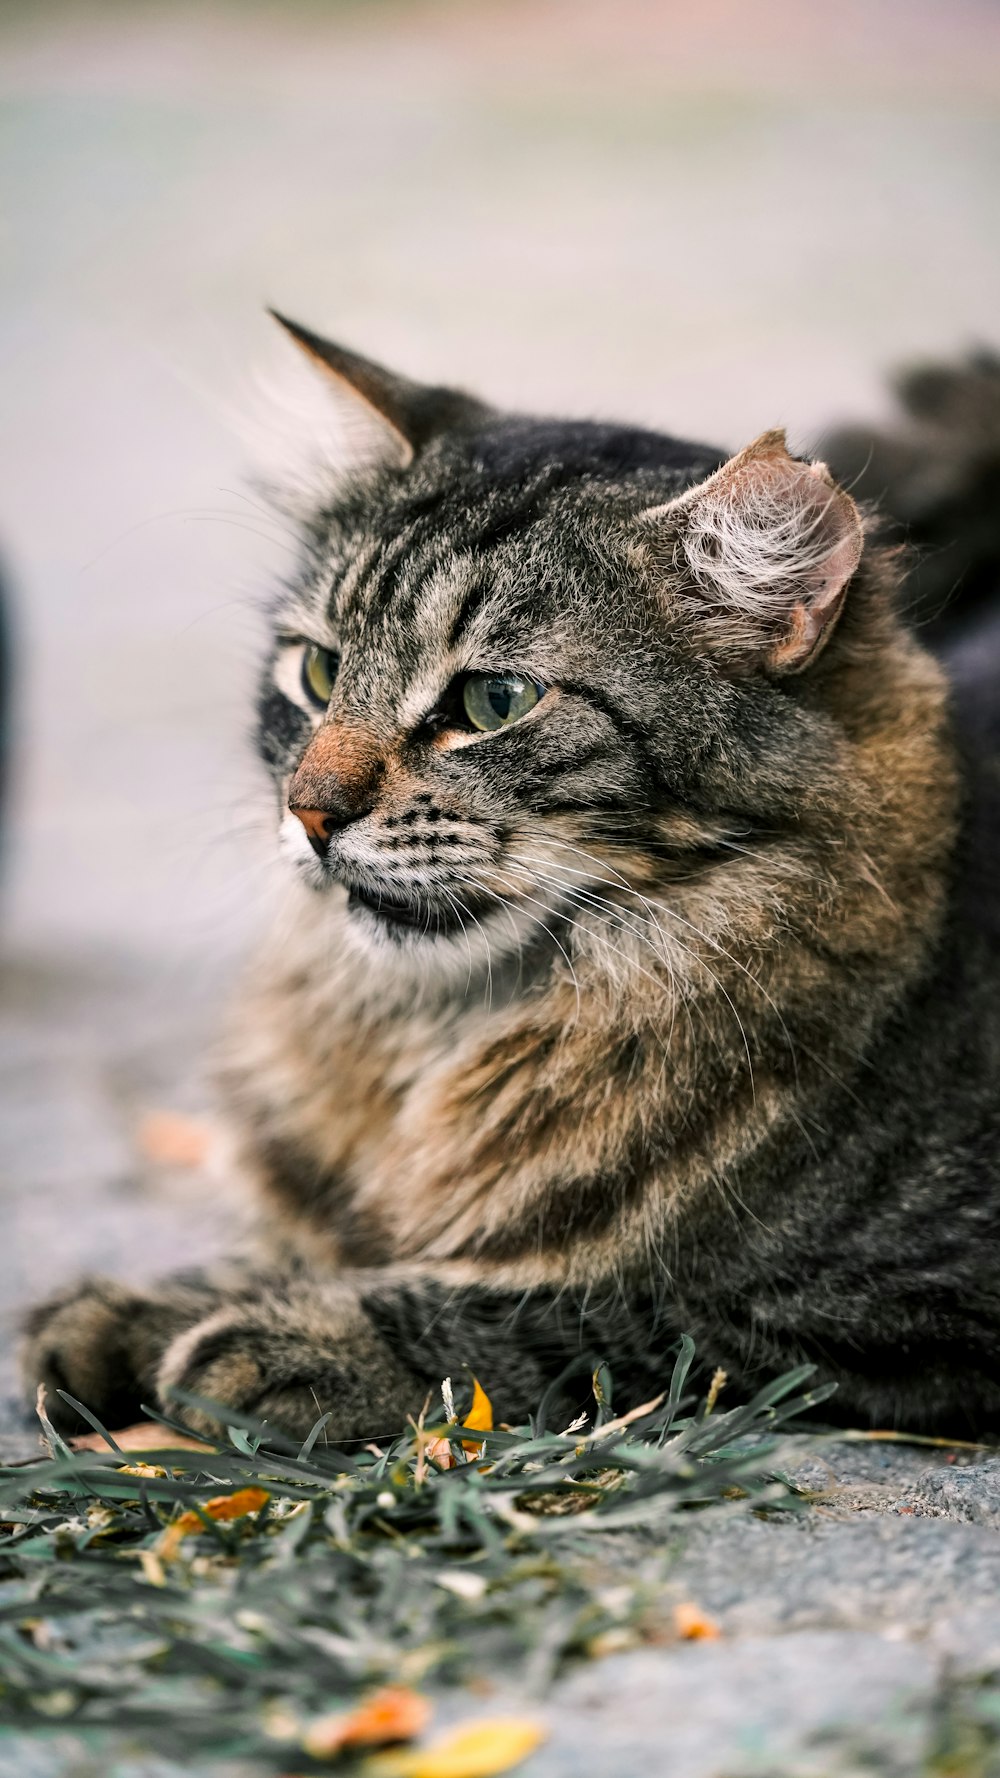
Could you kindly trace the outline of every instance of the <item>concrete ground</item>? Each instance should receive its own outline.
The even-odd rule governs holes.
[[[232,1205],[194,1171],[154,1164],[138,1138],[149,1110],[203,1111],[206,1054],[233,972],[265,913],[274,869],[268,808],[244,742],[261,601],[289,560],[290,537],[247,487],[244,427],[254,365],[278,362],[261,306],[268,301],[415,375],[462,382],[503,403],[637,418],[735,445],[777,423],[803,444],[829,419],[877,410],[883,366],[992,339],[1000,317],[1000,12],[987,0],[844,0],[837,8],[661,0],[518,0],[518,4],[16,4],[0,12],[0,549],[13,598],[17,667],[17,750],[6,857],[0,1016],[1,1303],[11,1325],[19,1305],[85,1268],[145,1275],[225,1244]],[[1000,1668],[1000,1517],[995,1464],[848,1446],[831,1457],[841,1490],[793,1526],[742,1519],[686,1543],[675,1584],[720,1616],[721,1642],[616,1656],[568,1680],[553,1707],[554,1740],[525,1774],[664,1772],[670,1778],[929,1770],[983,1675]],[[25,1449],[6,1359],[6,1451]],[[989,1733],[960,1727],[981,1764],[934,1769],[992,1771]]]

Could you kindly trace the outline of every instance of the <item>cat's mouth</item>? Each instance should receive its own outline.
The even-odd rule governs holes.
[[[377,919],[387,930],[410,929],[423,936],[443,935],[456,929],[462,923],[457,909],[442,909],[427,901],[348,884],[348,907],[352,912],[361,910]]]

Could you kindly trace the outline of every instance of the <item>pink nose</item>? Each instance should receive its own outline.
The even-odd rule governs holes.
[[[291,806],[291,811],[302,823],[314,851],[320,856],[324,856],[332,833],[337,824],[335,817],[328,811]]]

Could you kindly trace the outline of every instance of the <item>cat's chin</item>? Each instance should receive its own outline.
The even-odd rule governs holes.
[[[421,942],[450,936],[461,931],[463,924],[462,912],[456,907],[442,908],[429,902],[413,898],[403,898],[398,893],[347,885],[347,910],[352,919],[370,922],[376,931],[397,942]]]
[[[465,1000],[488,999],[491,1005],[500,1005],[517,992],[541,961],[539,951],[543,933],[528,910],[498,913],[488,908],[474,915],[464,905],[460,918],[437,917],[435,908],[415,913],[413,903],[403,911],[384,902],[380,910],[372,898],[350,893],[336,897],[342,950],[353,954],[357,968],[374,984],[391,980]]]

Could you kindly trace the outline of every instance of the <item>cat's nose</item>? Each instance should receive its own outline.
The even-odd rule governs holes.
[[[319,781],[307,781],[298,787],[294,778],[289,790],[288,807],[301,823],[314,851],[321,858],[326,855],[330,841],[337,832],[369,811],[372,805],[371,797],[359,795],[359,786],[332,777]]]
[[[291,806],[291,811],[303,825],[311,846],[318,856],[325,857],[331,836],[338,824],[336,817],[328,811]]]
[[[323,857],[335,832],[371,811],[386,766],[370,734],[357,727],[336,721],[323,723],[312,738],[288,786],[288,808],[302,823],[314,852]]]

